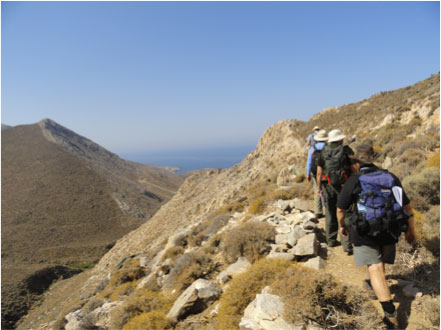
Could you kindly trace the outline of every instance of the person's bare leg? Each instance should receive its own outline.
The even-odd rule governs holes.
[[[368,268],[370,278],[372,287],[376,295],[380,302],[383,302],[392,300],[391,294],[388,285],[386,281],[384,267],[384,263],[381,263],[369,265]]]

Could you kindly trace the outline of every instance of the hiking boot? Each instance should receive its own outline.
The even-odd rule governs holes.
[[[348,256],[354,255],[353,254],[353,249],[349,249],[345,251],[344,251],[347,255]]]
[[[364,289],[368,292],[370,300],[374,300],[378,299],[377,296],[376,296],[370,281],[371,280],[367,279],[363,282],[363,289]]]
[[[400,329],[399,327],[397,315],[397,311],[395,309],[395,312],[391,314],[384,311],[384,320],[389,329]]]

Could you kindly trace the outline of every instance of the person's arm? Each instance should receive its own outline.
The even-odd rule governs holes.
[[[408,204],[403,206],[403,208],[410,214],[412,214],[412,216],[408,219],[409,225],[408,231],[405,234],[405,238],[408,243],[413,245],[416,241],[415,227],[414,223],[414,219],[412,211],[412,208],[410,204]]]
[[[345,217],[346,211],[342,209],[338,208],[337,209],[337,218],[339,226],[339,230],[340,234],[344,237],[348,237],[348,229],[345,223]]]
[[[311,164],[312,160],[313,148],[310,148],[309,150],[307,162],[307,170],[306,170],[308,182],[312,181],[311,180]]]
[[[318,165],[317,168],[317,174],[316,179],[318,191],[319,196],[320,195],[322,190],[322,184],[321,180],[322,172],[322,167]]]

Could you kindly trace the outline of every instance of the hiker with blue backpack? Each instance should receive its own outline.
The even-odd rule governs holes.
[[[316,217],[318,218],[323,216],[323,206],[322,200],[318,193],[317,176],[317,162],[319,157],[322,150],[326,145],[326,142],[328,138],[325,130],[319,130],[313,139],[316,142],[311,145],[308,155],[307,164],[307,178],[308,182],[313,182],[313,188],[315,197],[314,200],[314,212]]]
[[[340,234],[350,238],[354,246],[354,259],[357,266],[367,266],[370,279],[365,281],[365,287],[374,291],[376,297],[381,304],[384,311],[385,318],[389,324],[395,328],[398,328],[397,314],[385,276],[385,264],[394,264],[396,249],[396,244],[401,233],[404,232],[406,241],[410,244],[414,244],[416,239],[412,211],[409,199],[402,187],[399,179],[391,173],[378,167],[373,164],[380,154],[374,150],[371,143],[366,143],[356,147],[356,154],[350,157],[357,163],[358,172],[352,175],[345,184],[338,198],[337,211]],[[354,209],[349,227],[344,221],[346,212],[353,206]]]
[[[337,200],[344,183],[353,171],[352,167],[353,161],[348,157],[354,153],[351,148],[344,144],[345,135],[338,129],[334,129],[328,133],[328,143],[321,152],[317,164],[317,193],[324,198],[326,223],[325,227],[326,239],[328,247],[334,247],[338,245],[338,240]],[[343,249],[348,255],[352,255],[352,246],[348,238],[340,235],[340,239]],[[347,216],[347,222],[351,221],[349,213]]]

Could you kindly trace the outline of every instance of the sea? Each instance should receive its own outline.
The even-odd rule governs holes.
[[[176,173],[181,174],[193,170],[208,168],[229,168],[241,162],[247,155],[251,151],[255,150],[256,146],[239,146],[235,147],[221,147],[197,149],[183,149],[167,151],[153,151],[125,153],[119,153],[119,156],[125,159],[136,162],[153,165],[176,167],[180,169]]]

